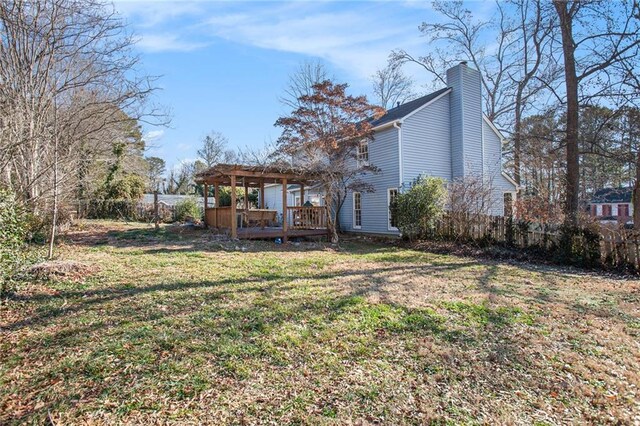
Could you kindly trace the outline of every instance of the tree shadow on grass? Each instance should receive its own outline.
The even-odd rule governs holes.
[[[444,306],[450,314],[444,315],[428,307],[414,308],[394,302],[385,285],[390,272],[397,275],[449,273],[453,275],[468,268],[483,268],[477,280],[479,288],[488,294],[504,295],[494,283],[500,272],[499,265],[460,259],[439,264],[429,264],[395,253],[402,259],[380,261],[388,253],[375,247],[361,250],[365,255],[373,254],[376,261],[389,262],[373,268],[358,268],[358,262],[337,271],[319,271],[304,277],[288,272],[267,272],[256,275],[215,280],[173,281],[138,287],[109,287],[84,290],[64,289],[53,300],[69,302],[65,308],[49,308],[5,327],[3,331],[18,331],[26,327],[44,326],[22,341],[13,364],[47,359],[50,364],[45,375],[20,378],[17,386],[43,391],[50,388],[50,380],[62,380],[74,390],[25,396],[31,408],[18,415],[8,413],[0,416],[0,422],[45,421],[47,413],[74,407],[75,401],[88,400],[92,410],[118,411],[121,416],[146,404],[130,383],[156,383],[161,396],[175,403],[195,398],[204,389],[217,386],[217,380],[229,380],[231,389],[240,390],[252,376],[254,368],[282,369],[284,375],[292,367],[314,363],[313,357],[331,356],[348,365],[386,356],[384,351],[370,352],[379,347],[391,347],[431,339],[439,346],[456,350],[485,348],[488,361],[500,367],[507,376],[511,370],[535,375],[533,360],[522,350],[524,341],[513,338],[512,328],[518,312],[495,306],[477,306],[461,303]],[[36,295],[28,300],[37,304],[52,300],[51,295]],[[381,303],[370,303],[366,297],[370,293],[379,294]],[[202,376],[199,362],[209,363],[209,376]],[[431,374],[415,367],[407,365],[414,374]],[[323,371],[339,387],[339,376]],[[117,408],[104,406],[105,399],[118,402]],[[335,280],[352,279],[348,285],[333,285]],[[83,352],[81,357],[73,358],[74,351]],[[387,362],[397,363],[392,353]],[[123,365],[134,365],[129,371]]]
[[[52,378],[74,385],[74,396],[64,392],[41,394],[38,398],[41,404],[13,417],[0,416],[2,421],[15,422],[46,418],[47,414],[75,404],[71,400],[94,400],[104,393],[121,403],[137,397],[128,385],[133,382],[152,380],[166,387],[165,396],[175,401],[194,397],[199,391],[192,389],[186,392],[182,384],[191,380],[186,376],[177,380],[171,366],[182,361],[192,368],[192,357],[198,355],[210,360],[215,368],[214,377],[229,377],[238,381],[242,362],[248,366],[264,363],[277,368],[290,364],[292,355],[299,360],[309,358],[303,345],[293,346],[284,331],[304,324],[314,332],[304,335],[307,344],[320,348],[334,343],[327,343],[320,336],[324,333],[336,333],[335,344],[346,345],[346,351],[341,353],[336,347],[326,347],[339,357],[353,362],[368,356],[351,350],[351,345],[358,345],[357,338],[366,334],[377,345],[383,345],[393,339],[426,335],[447,341],[462,341],[459,331],[449,329],[444,319],[430,309],[415,309],[392,304],[371,304],[357,294],[340,294],[330,289],[325,291],[296,293],[295,276],[238,282],[233,280],[206,282],[171,283],[124,290],[101,289],[84,298],[77,292],[67,291],[62,297],[73,299],[69,309],[54,312],[52,316],[35,317],[28,321],[13,324],[9,330],[36,324],[47,325],[56,317],[64,320],[43,337],[42,331],[22,342],[19,351],[22,355],[20,362],[27,362],[32,357],[51,360],[46,374],[21,379],[28,381],[30,389],[47,388]],[[153,295],[157,292],[168,292],[172,296],[168,301],[179,309],[160,310]],[[240,305],[224,303],[224,294],[234,294],[239,300]],[[102,316],[87,318],[89,324],[76,324],[81,314],[91,313]],[[122,373],[120,364],[140,364],[132,373]],[[335,274],[319,275],[317,287],[323,287],[323,281],[335,279]],[[55,356],[62,353],[71,356],[71,365]],[[215,289],[209,294],[193,294],[205,288]],[[209,302],[205,309],[199,302],[203,297]],[[85,354],[78,358],[73,357],[75,350]],[[358,275],[362,271],[349,271]]]
[[[43,312],[15,322],[0,327],[0,331],[14,331],[29,326],[44,325],[58,317],[72,314],[100,304],[133,298],[145,294],[152,294],[158,292],[170,292],[191,290],[203,288],[212,288],[225,287],[220,293],[234,293],[248,291],[264,291],[275,285],[289,284],[302,278],[323,281],[339,280],[351,277],[364,277],[361,293],[369,290],[384,295],[383,286],[371,278],[389,273],[431,274],[444,271],[448,272],[473,266],[475,262],[462,262],[439,265],[407,265],[399,267],[394,265],[365,269],[355,268],[332,271],[322,271],[302,276],[298,274],[272,272],[254,273],[240,277],[201,281],[160,283],[147,286],[128,286],[106,287],[91,289],[72,289],[62,290],[53,296],[47,293],[37,293],[24,297],[16,297],[17,300],[36,302],[49,302],[57,300],[73,301],[67,306],[47,309]],[[238,289],[232,285],[257,284],[246,289]],[[283,290],[291,289],[284,286]]]

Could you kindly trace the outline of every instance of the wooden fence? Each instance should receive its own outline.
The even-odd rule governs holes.
[[[148,203],[140,201],[128,200],[76,200],[69,205],[69,209],[73,209],[74,216],[78,218],[101,219],[122,219],[147,222],[153,221],[155,217],[154,210],[154,203]],[[158,217],[161,222],[171,222],[175,220],[175,207],[162,202],[158,202]]]
[[[557,258],[561,252],[564,256],[569,252],[574,263],[585,263],[591,266],[599,265],[607,268],[640,270],[640,231],[615,226],[595,225],[574,230],[570,233],[565,232],[560,225],[546,225],[497,216],[473,215],[455,215],[447,212],[435,222],[431,237],[453,241],[466,242],[474,242],[484,245],[502,245],[524,250],[533,249]]]

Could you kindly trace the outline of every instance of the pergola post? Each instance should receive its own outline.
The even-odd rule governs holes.
[[[237,225],[236,204],[237,204],[236,197],[236,176],[232,174],[230,178],[231,182],[231,236],[233,239],[237,238]]]
[[[283,215],[283,242],[287,242],[288,240],[287,230],[288,226],[287,221],[288,221],[287,208],[287,179],[283,177],[282,182],[282,193]]]
[[[206,211],[208,207],[208,187],[207,183],[204,183],[203,186],[204,190],[203,195],[204,193],[204,222],[206,228],[208,226],[207,219],[207,215]]]
[[[245,211],[249,209],[248,189],[248,187],[246,183],[244,183],[244,207]]]
[[[260,199],[259,201],[260,209],[265,209],[265,188],[264,179],[261,179],[260,182]]]
[[[217,228],[219,227],[218,221],[219,213],[218,207],[220,207],[219,196],[219,186],[218,182],[214,182],[214,197],[215,203],[214,207],[215,207],[213,218],[213,222],[214,222],[212,225]]]

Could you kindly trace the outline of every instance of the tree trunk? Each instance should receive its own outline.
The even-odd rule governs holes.
[[[636,176],[633,191],[632,201],[633,205],[633,215],[634,229],[639,230],[640,228],[640,150],[637,154],[636,165]]]
[[[575,50],[572,29],[572,17],[567,8],[567,2],[562,0],[554,0],[554,5],[560,20],[560,28],[561,28],[567,102],[566,131],[565,139],[566,145],[566,156],[567,166],[565,198],[565,224],[575,227],[578,223],[579,199],[579,178],[580,174],[579,165],[578,133],[579,123],[578,96],[578,81],[574,54]]]
[[[327,220],[328,236],[331,243],[337,243],[339,239],[338,240],[338,236],[336,226],[336,210],[334,207],[334,201],[332,195],[330,191],[325,190],[325,203],[327,211]]]
[[[52,259],[54,254],[54,248],[56,233],[56,229],[58,217],[58,150],[59,146],[58,139],[57,116],[57,107],[54,102],[54,123],[53,127],[54,151],[53,183],[53,209],[51,229],[49,249],[48,252],[48,259]]]
[[[521,108],[520,106],[522,101],[520,92],[516,98],[515,118],[514,135],[514,179],[519,186],[521,183],[521,139],[521,135],[522,119]]]

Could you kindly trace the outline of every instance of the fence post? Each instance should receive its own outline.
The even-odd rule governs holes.
[[[155,229],[158,230],[159,228],[159,209],[158,194],[158,190],[154,190],[154,217]]]

